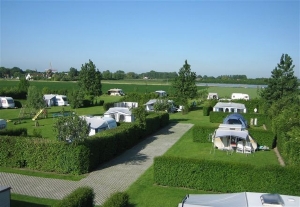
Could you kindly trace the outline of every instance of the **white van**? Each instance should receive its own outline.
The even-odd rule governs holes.
[[[55,105],[60,106],[67,106],[68,105],[68,101],[67,96],[63,95],[56,95],[55,98]]]
[[[248,94],[238,93],[232,93],[231,98],[233,100],[241,99],[245,100],[249,100],[250,98]]]
[[[11,97],[0,97],[0,103],[1,101],[0,107],[3,108],[15,108],[15,104],[13,98]]]

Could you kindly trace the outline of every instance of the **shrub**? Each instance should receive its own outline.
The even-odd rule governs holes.
[[[107,102],[103,104],[103,107],[106,112],[109,108],[114,107],[114,102]]]
[[[0,130],[0,136],[6,136],[4,135],[11,136],[27,136],[27,128],[17,128],[15,129],[8,129]]]
[[[129,206],[129,195],[126,193],[121,192],[117,192],[113,194],[105,201],[105,203],[101,206],[104,207],[125,207]]]
[[[92,188],[90,187],[79,187],[60,201],[53,206],[54,207],[93,207],[94,205],[94,200],[95,194]]]
[[[196,142],[207,143],[209,142],[210,144],[211,140],[210,139],[212,134],[213,134],[216,128],[217,127],[210,127],[206,126],[194,125],[192,129],[193,135],[193,141]]]

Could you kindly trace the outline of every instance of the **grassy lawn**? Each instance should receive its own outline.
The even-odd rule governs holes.
[[[23,195],[15,194],[11,194],[11,207],[49,207],[53,205],[57,202],[57,200],[41,198],[27,196]]]

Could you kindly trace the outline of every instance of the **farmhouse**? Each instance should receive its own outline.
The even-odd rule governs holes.
[[[213,107],[213,111],[216,112],[224,112],[241,113],[245,113],[247,112],[246,108],[244,104],[228,102],[219,102]]]
[[[134,117],[132,113],[129,108],[123,107],[113,107],[104,113],[104,117],[109,117],[115,119],[115,121],[120,122],[132,122],[134,121]]]

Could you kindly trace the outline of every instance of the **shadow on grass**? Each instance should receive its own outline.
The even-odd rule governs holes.
[[[39,204],[23,201],[13,200],[12,198],[11,203],[11,205],[9,206],[14,207],[50,207],[50,205]]]
[[[180,118],[176,118],[178,119],[175,118],[172,118],[172,120],[170,120],[170,123],[177,123],[187,121],[191,119]]]

